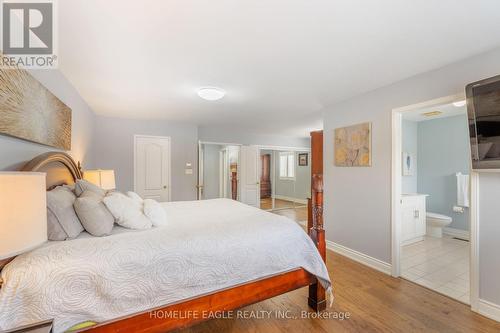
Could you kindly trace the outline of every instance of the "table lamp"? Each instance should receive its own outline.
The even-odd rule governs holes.
[[[0,261],[10,258],[34,248],[47,241],[47,218],[46,195],[46,177],[45,173],[32,172],[0,172]]]
[[[114,170],[102,170],[85,170],[84,173],[83,178],[88,181],[100,187],[105,190],[112,190],[116,189],[115,178]]]

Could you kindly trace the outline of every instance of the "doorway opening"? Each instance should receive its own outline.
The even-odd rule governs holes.
[[[198,183],[197,187],[198,191],[198,200],[222,198],[226,198],[235,200],[239,200],[240,195],[239,184],[240,156],[240,146],[235,144],[213,143],[209,143],[199,142],[199,164]]]
[[[467,304],[471,304],[471,292],[474,287],[472,269],[475,264],[475,257],[470,255],[475,244],[474,233],[474,222],[471,212],[473,204],[471,197],[473,187],[470,180],[471,174],[469,134],[466,108],[463,95],[456,95],[396,110],[393,113],[393,204],[392,221],[393,275],[401,277]]]
[[[303,148],[261,147],[260,148],[260,208],[268,211],[272,211],[278,214],[287,216],[301,223],[306,223],[307,219],[307,198],[310,197],[310,187],[311,189],[310,176],[311,172],[310,165],[310,149]]]

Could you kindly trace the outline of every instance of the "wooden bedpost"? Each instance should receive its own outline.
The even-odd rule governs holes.
[[[320,174],[314,174],[312,177],[312,226],[309,231],[310,236],[317,248],[321,256],[326,264],[326,251],[325,232],[323,226],[323,176]],[[326,309],[326,304],[325,289],[317,282],[309,286],[309,294],[308,305],[318,312]]]

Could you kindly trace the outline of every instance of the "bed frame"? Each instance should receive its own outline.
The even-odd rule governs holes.
[[[326,307],[325,291],[314,276],[303,269],[297,269],[291,271],[258,279],[247,283],[238,285],[225,289],[172,303],[156,308],[126,316],[92,326],[81,330],[87,332],[164,332],[186,327],[205,320],[203,313],[212,312],[231,311],[248,305],[274,297],[302,287],[309,286],[308,305],[316,311],[323,311]],[[21,171],[47,172],[47,191],[59,185],[72,184],[78,179],[82,179],[82,172],[78,164],[67,154],[60,152],[50,152],[41,155],[28,162]],[[309,214],[312,214],[308,227],[310,236],[322,257],[326,261],[326,252],[325,235],[323,227],[323,184],[322,175],[312,175],[312,203],[309,208]],[[177,318],[165,317],[169,313],[178,313],[183,314]]]

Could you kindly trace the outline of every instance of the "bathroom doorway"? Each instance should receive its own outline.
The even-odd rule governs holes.
[[[460,95],[445,98],[397,110],[393,113],[393,214],[392,219],[393,241],[393,275],[401,277],[467,304],[471,304],[471,220],[470,179],[471,175],[469,138],[467,112],[464,97]]]

